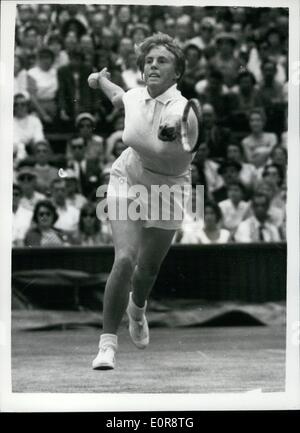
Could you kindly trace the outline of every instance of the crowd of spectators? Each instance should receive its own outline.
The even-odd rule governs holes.
[[[173,243],[208,243],[285,241],[288,93],[288,11],[282,8],[164,6],[125,5],[21,4],[17,6],[15,41],[14,81],[14,129],[13,246],[60,245],[105,245],[113,243],[109,224],[98,219],[96,213],[97,202],[96,188],[108,183],[111,164],[126,147],[122,140],[124,113],[115,109],[100,90],[91,90],[86,82],[90,73],[108,67],[113,81],[126,90],[145,85],[136,64],[135,46],[154,32],[164,32],[175,38],[186,54],[186,71],[178,87],[186,98],[199,98],[203,110],[200,145],[192,164],[192,185],[202,184],[205,188],[204,219],[194,220],[187,215]]]

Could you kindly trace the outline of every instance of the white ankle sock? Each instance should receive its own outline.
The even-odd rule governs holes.
[[[116,334],[104,333],[100,336],[99,347],[103,347],[101,348],[109,346],[113,348],[115,350],[117,350],[118,346],[118,338]]]
[[[139,307],[134,303],[132,295],[132,292],[130,292],[129,297],[129,302],[128,307],[131,317],[135,319],[136,320],[140,320],[143,316],[145,313],[147,305],[147,301],[146,301],[144,306],[143,307]]]

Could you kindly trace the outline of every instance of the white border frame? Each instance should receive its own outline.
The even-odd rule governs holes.
[[[12,204],[12,159],[8,144],[13,142],[12,135],[13,80],[7,78],[13,76],[14,38],[15,14],[16,4],[53,3],[69,3],[61,0],[39,1],[23,1],[1,0],[1,37],[0,122],[1,143],[0,148],[0,192],[3,205],[1,212],[0,228],[1,232],[1,275],[2,289],[0,293],[0,374],[0,412],[59,412],[68,411],[72,412],[91,411],[99,412],[108,411],[136,411],[187,410],[191,411],[208,410],[279,410],[300,408],[299,341],[300,337],[299,294],[299,168],[300,154],[299,131],[299,89],[300,73],[299,50],[299,27],[300,17],[298,0],[239,0],[215,1],[191,0],[186,2],[175,0],[165,0],[152,1],[151,5],[238,6],[263,7],[288,7],[290,28],[289,33],[289,114],[288,120],[289,162],[288,173],[287,228],[288,250],[286,364],[286,391],[279,393],[262,393],[258,390],[247,393],[189,394],[104,394],[12,393],[11,382],[11,359],[10,355],[11,339],[11,235],[8,229],[11,225],[10,211]],[[74,4],[139,4],[150,5],[145,1],[128,0],[122,1],[84,1],[72,0]]]

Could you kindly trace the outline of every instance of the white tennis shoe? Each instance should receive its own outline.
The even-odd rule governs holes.
[[[92,365],[93,369],[98,370],[105,370],[114,369],[115,367],[115,351],[112,346],[108,346],[104,348],[100,348],[97,356],[93,361]]]
[[[93,369],[100,370],[105,370],[114,369],[116,363],[115,356],[117,349],[117,336],[110,334],[103,334],[100,338],[99,351],[95,359],[93,360],[92,365]]]
[[[130,293],[129,303],[126,311],[129,319],[129,333],[132,340],[136,347],[140,349],[144,349],[149,343],[149,332],[148,323],[145,314],[146,304],[144,308],[140,308],[135,305],[132,299],[132,293]],[[137,311],[135,310],[139,310],[139,315],[142,316],[138,319],[133,315],[133,311]]]

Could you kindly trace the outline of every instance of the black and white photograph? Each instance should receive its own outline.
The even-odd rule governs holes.
[[[1,412],[26,411],[229,410],[300,409],[299,342],[300,338],[299,297],[299,90],[300,72],[299,49],[299,4],[296,0],[204,2],[80,1],[1,1],[1,240],[2,291],[0,308]]]

